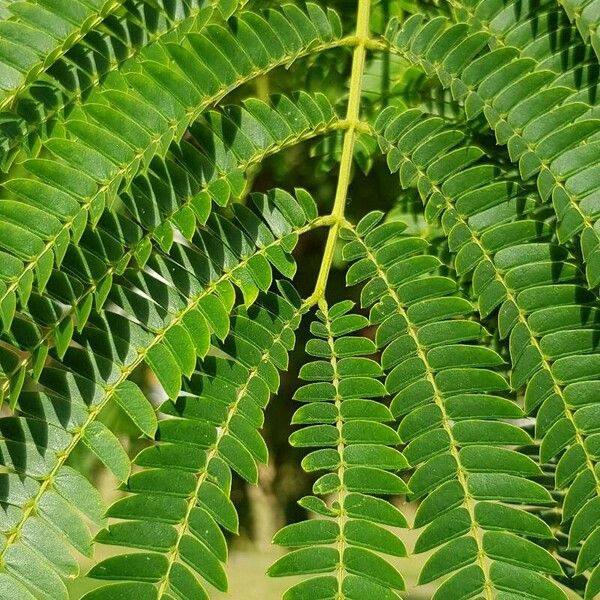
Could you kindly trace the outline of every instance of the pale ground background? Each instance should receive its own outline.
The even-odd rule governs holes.
[[[224,594],[205,584],[211,600],[280,600],[284,591],[302,578],[271,578],[266,576],[266,569],[285,551],[266,542],[255,544],[243,537],[233,540],[227,567],[229,583],[229,591]],[[393,530],[403,541],[409,554],[408,558],[390,558],[392,562],[404,577],[407,591],[400,594],[403,600],[431,600],[437,585],[416,586],[420,569],[431,553],[410,556],[420,531],[395,529]],[[84,559],[81,564],[82,577],[72,582],[69,587],[71,600],[79,600],[85,592],[97,586],[99,582],[83,577],[91,566],[109,555],[119,552],[118,548],[97,545],[94,560]],[[257,529],[262,540],[269,540],[278,526],[273,523],[267,523],[269,514],[269,498],[259,495],[254,500],[261,508],[260,524]],[[107,504],[111,504],[121,493],[117,491],[118,484],[111,474],[104,472],[97,483]],[[415,506],[400,502],[399,507],[410,525],[414,521]],[[568,592],[569,600],[582,600],[578,595]],[[260,487],[251,487],[254,493],[259,492]],[[136,552],[130,549],[121,549],[126,552]]]
[[[291,578],[274,579],[266,576],[265,571],[279,555],[276,549],[271,551],[246,549],[232,550],[228,564],[229,584],[230,588],[228,593],[221,593],[213,590],[210,597],[215,600],[279,600],[285,590],[298,580]],[[429,600],[432,596],[433,587],[425,586],[415,589],[419,568],[422,563],[423,557],[412,557],[405,559],[399,559],[394,562],[405,578],[408,590],[413,590],[411,594],[406,593],[402,594],[404,600]],[[81,596],[83,591],[93,588],[94,582],[84,579],[75,582],[72,587],[71,599],[76,600]],[[412,538],[416,537],[412,532],[408,532],[408,537]]]
[[[268,551],[247,549],[231,550],[228,567],[230,589],[228,593],[222,593],[212,590],[211,599],[218,600],[279,600],[286,589],[296,581],[292,578],[276,579],[270,578],[265,575],[265,571],[279,555],[275,549]],[[418,573],[427,555],[421,555],[393,561],[405,578],[408,592],[400,594],[404,600],[431,600],[435,586],[416,586]],[[78,600],[84,591],[93,588],[93,581],[82,579],[77,581],[72,584],[71,595],[72,600]],[[410,550],[417,536],[416,532],[402,531],[401,536]],[[574,600],[580,600],[578,596],[573,594],[568,597]]]

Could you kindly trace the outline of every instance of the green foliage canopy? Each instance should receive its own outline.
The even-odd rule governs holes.
[[[234,478],[256,485],[269,451],[261,433],[269,400],[278,392],[302,322],[310,321],[289,444],[306,451],[301,467],[315,478],[311,493],[298,500],[308,517],[279,530],[273,543],[290,548],[268,571],[271,576],[303,576],[285,593],[285,600],[394,600],[406,585],[392,558],[425,553],[419,583],[435,584],[434,600],[567,599],[565,588],[588,600],[600,595],[600,346],[599,328],[600,226],[599,0],[451,0],[447,3],[358,0],[356,10],[345,3],[290,3],[272,8],[251,0],[26,0],[0,4],[0,160],[3,175],[0,205],[0,398],[6,404],[0,423],[0,600],[66,600],[66,581],[80,574],[76,553],[91,557],[95,543],[116,548],[87,574],[99,582],[85,600],[203,600],[214,589],[227,591],[227,537],[238,532],[239,518],[231,494]],[[326,211],[315,194],[289,184],[254,192],[254,178],[265,163],[293,149],[311,150],[320,168],[336,170],[335,188]],[[317,229],[327,232],[313,293],[298,293],[298,244]],[[360,176],[372,187],[384,162],[395,188],[384,211],[349,204],[349,189]],[[82,448],[120,482],[121,496],[109,508],[77,463]],[[132,458],[105,417],[113,407],[129,419],[147,443]],[[152,371],[165,394],[153,403],[136,376],[143,367]],[[415,549],[405,548],[398,529],[419,528]],[[418,507],[411,525],[399,509],[398,496]],[[345,274],[346,290],[331,290],[331,273]],[[271,76],[282,89],[263,93]]]

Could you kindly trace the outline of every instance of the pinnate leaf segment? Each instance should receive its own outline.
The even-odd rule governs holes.
[[[302,468],[313,481],[311,494],[297,499],[307,518],[281,528],[272,541],[286,549],[267,572],[272,577],[296,576],[284,600],[395,600],[408,585],[399,559],[413,553],[421,563],[418,585],[428,585],[435,600],[596,599],[600,592],[600,352],[598,332],[600,268],[599,0],[460,0],[398,3],[363,0],[338,12],[324,3],[288,3],[272,8],[251,0],[42,0],[0,4],[0,166],[4,172],[0,205],[0,397],[7,406],[0,421],[0,600],[67,600],[69,580],[80,575],[79,555],[91,557],[95,546],[110,547],[86,574],[95,581],[85,600],[201,600],[227,588],[228,539],[240,529],[231,489],[236,479],[254,486],[270,456],[262,432],[267,407],[290,367],[290,353],[303,354],[289,444],[304,451]],[[336,161],[336,190],[327,211],[305,188],[253,190],[253,173],[272,157],[312,146],[324,165]],[[328,89],[262,94],[250,84],[274,76],[286,81],[318,71],[321,57],[347,62],[347,87],[336,100]],[[374,182],[379,163],[386,163],[397,200],[383,211],[348,205],[359,165]],[[313,291],[304,298],[298,293],[298,241],[324,228],[324,248]],[[82,449],[119,482],[120,496],[110,507],[78,467]],[[132,458],[106,416],[117,409],[146,441]],[[152,372],[164,394],[152,403],[137,374]],[[345,290],[332,290],[330,274],[345,272]],[[295,342],[303,324],[311,333],[303,350]],[[418,529],[415,544],[406,544],[408,528]]]

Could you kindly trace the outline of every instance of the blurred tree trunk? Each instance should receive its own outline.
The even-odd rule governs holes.
[[[271,541],[275,533],[285,524],[284,509],[274,489],[274,483],[276,476],[276,468],[271,461],[266,465],[260,465],[259,470],[259,486],[247,486],[247,491],[253,530],[253,538],[258,551],[268,551],[271,547]]]

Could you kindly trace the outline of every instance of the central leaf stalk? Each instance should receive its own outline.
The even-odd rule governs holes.
[[[327,283],[340,227],[344,220],[345,209],[351,174],[355,141],[357,133],[357,129],[360,125],[360,111],[366,50],[370,40],[369,35],[369,27],[371,0],[358,0],[356,35],[357,44],[354,49],[346,118],[348,125],[344,137],[337,185],[334,203],[331,215],[333,221],[328,234],[323,257],[314,292],[307,302],[310,304],[321,303],[324,299]]]

